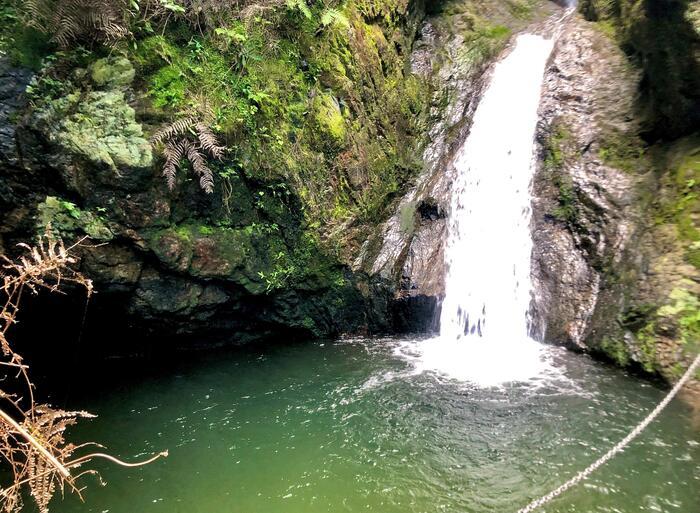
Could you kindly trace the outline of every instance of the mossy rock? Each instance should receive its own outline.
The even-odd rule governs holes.
[[[99,216],[88,211],[82,210],[73,203],[53,196],[47,196],[45,200],[37,206],[37,235],[43,235],[49,229],[55,234],[67,240],[74,240],[86,235],[96,241],[106,242],[113,239],[114,235],[107,225],[105,220]]]
[[[684,354],[690,356],[697,354],[700,347],[700,300],[694,291],[697,290],[691,280],[684,280],[668,294],[665,304],[656,310],[645,325],[635,333],[636,358],[646,372],[660,372],[665,375],[669,373],[673,374],[672,368]],[[659,349],[661,339],[672,343],[675,348],[672,357],[665,351]]]
[[[314,108],[316,123],[321,130],[332,138],[333,142],[339,145],[343,144],[346,133],[346,124],[338,102],[331,94],[321,93],[316,96],[314,102]]]
[[[90,75],[93,82],[99,86],[109,88],[124,88],[129,86],[132,82],[135,76],[135,71],[130,61],[124,57],[110,57],[100,59],[94,62],[89,68]]]
[[[156,231],[148,235],[148,245],[161,262],[173,270],[201,278],[227,280],[240,285],[253,294],[261,294],[265,292],[265,285],[259,274],[268,268],[267,259],[267,252],[258,250],[255,246],[255,234],[252,230],[214,227],[202,225],[187,224]]]
[[[606,356],[614,361],[614,362],[623,367],[627,366],[630,362],[630,357],[629,350],[624,342],[624,341],[614,338],[604,337],[598,349]]]
[[[598,22],[606,33],[613,34],[627,55],[643,72],[639,87],[638,108],[646,123],[644,138],[649,141],[669,140],[694,132],[700,122],[700,102],[697,92],[700,88],[700,68],[697,57],[700,46],[698,34],[698,7],[692,2],[682,1],[597,0],[582,0],[579,4],[579,9],[588,20]]]
[[[93,163],[105,165],[116,171],[124,167],[143,168],[151,166],[153,158],[150,143],[144,138],[141,125],[136,122],[134,110],[126,102],[123,91],[109,90],[108,91],[72,92],[56,100],[49,101],[35,113],[35,120],[45,133],[48,139],[57,143],[67,151],[82,156]]]

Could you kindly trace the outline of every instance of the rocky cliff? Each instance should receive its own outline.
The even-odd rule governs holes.
[[[242,341],[283,333],[286,338],[335,335],[345,332],[388,329],[387,302],[391,295],[366,275],[350,271],[344,258],[384,215],[385,210],[419,170],[428,84],[410,72],[408,57],[425,10],[421,1],[345,3],[342,12],[330,6],[241,4],[245,9],[195,11],[129,12],[128,36],[106,47],[90,30],[67,44],[29,26],[21,2],[1,12],[7,28],[1,42],[0,179],[0,249],[11,253],[19,241],[32,239],[49,229],[68,243],[87,237],[81,247],[81,270],[94,281],[98,292],[88,310],[88,330],[110,324],[114,330],[164,337],[191,336]],[[197,182],[203,171],[211,173],[213,193],[200,189]],[[177,133],[170,146],[151,141],[157,132]],[[192,152],[169,159],[186,145]],[[161,174],[170,167],[169,183]]]
[[[333,3],[269,5],[243,1],[243,10],[151,11],[129,11],[124,29],[130,35],[105,45],[108,32],[74,30],[75,41],[52,40],[50,19],[27,21],[21,2],[0,12],[8,29],[2,37],[0,140],[2,174],[0,245],[7,252],[48,229],[70,243],[88,236],[81,248],[81,268],[99,290],[88,307],[87,330],[99,332],[107,322],[116,336],[135,333],[167,339],[176,336],[243,341],[284,333],[285,338],[424,328],[423,320],[411,327],[397,304],[405,297],[423,296],[431,306],[441,290],[440,228],[444,214],[445,180],[437,172],[468,124],[468,113],[487,65],[514,32],[553,6],[547,2],[446,2],[397,1],[356,0],[337,9]],[[199,188],[203,166],[212,172],[213,194]],[[158,133],[174,135],[164,147],[151,140]],[[220,155],[209,151],[217,145],[225,148]],[[194,158],[182,148],[194,148]]]
[[[99,294],[89,302],[86,330],[120,336],[137,334],[243,342],[263,337],[293,338],[347,333],[433,330],[444,288],[443,244],[454,153],[469,132],[470,118],[492,62],[519,30],[558,31],[559,38],[547,71],[537,138],[539,169],[533,187],[533,271],[537,292],[533,302],[533,334],[545,341],[587,350],[673,381],[699,346],[699,256],[698,15],[695,4],[670,0],[661,11],[654,2],[583,2],[563,26],[544,21],[561,9],[553,2],[396,1],[352,0],[340,10],[319,1],[306,11],[293,2],[255,15],[259,3],[243,2],[251,12],[171,12],[162,17],[131,13],[130,37],[108,46],[88,34],[64,49],[22,22],[21,4],[0,11],[7,29],[0,39],[0,215],[0,251],[11,253],[16,244],[50,230],[71,242],[88,236],[81,248],[81,269],[95,281]],[[152,142],[154,134],[168,134],[165,145]]]
[[[533,331],[542,339],[596,352],[618,363],[675,380],[699,350],[700,322],[700,273],[697,260],[698,231],[700,155],[693,103],[697,101],[697,91],[682,86],[698,79],[697,72],[682,56],[689,52],[697,54],[697,23],[690,35],[686,31],[692,12],[688,9],[677,30],[687,46],[681,53],[665,53],[665,60],[660,58],[656,38],[648,32],[657,23],[665,31],[678,19],[679,11],[659,13],[652,7],[636,3],[633,19],[624,18],[624,25],[616,25],[585,1],[581,9],[595,22],[573,17],[564,28],[547,71],[538,136],[540,169],[534,184],[533,234],[535,243],[533,272],[537,285]],[[655,96],[666,94],[669,102],[661,104]],[[681,77],[674,71],[683,68],[689,74]],[[650,38],[638,39],[640,30]]]
[[[423,332],[436,330],[444,287],[445,268],[443,250],[454,170],[453,161],[457,151],[469,133],[471,118],[494,60],[508,45],[514,35],[528,28],[541,25],[548,19],[561,13],[561,9],[551,2],[531,3],[527,5],[500,2],[481,4],[467,2],[450,2],[423,23],[411,59],[414,73],[431,80],[433,93],[430,108],[430,120],[423,156],[424,168],[414,184],[396,205],[393,215],[376,230],[363,245],[353,265],[356,269],[398,285],[391,308],[394,329],[400,331]]]

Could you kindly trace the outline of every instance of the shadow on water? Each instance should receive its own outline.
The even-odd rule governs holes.
[[[572,475],[623,436],[665,393],[609,367],[594,364],[590,358],[552,349],[553,362],[564,371],[560,378],[536,384],[510,384],[484,390],[433,372],[416,373],[411,360],[396,356],[395,347],[412,341],[389,339],[333,341],[222,350],[132,367],[127,375],[122,364],[100,369],[101,383],[72,395],[70,405],[96,412],[100,417],[73,430],[76,440],[99,440],[118,456],[134,459],[168,447],[170,458],[145,468],[125,470],[99,466],[108,486],[88,486],[85,505],[70,497],[53,505],[53,512],[157,513],[304,512],[372,511],[386,513],[437,511],[475,513],[512,511]],[[691,513],[700,500],[700,436],[690,422],[689,409],[675,401],[662,418],[633,446],[590,480],[547,509],[548,513],[662,511]]]

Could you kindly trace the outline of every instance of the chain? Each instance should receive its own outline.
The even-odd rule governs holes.
[[[529,513],[542,506],[585,479],[592,473],[621,451],[647,427],[661,412],[690,378],[695,370],[700,366],[700,354],[698,354],[693,362],[682,377],[666,396],[648,416],[642,421],[622,440],[603,456],[571,479],[546,495],[532,502],[524,508],[520,509],[517,513]]]

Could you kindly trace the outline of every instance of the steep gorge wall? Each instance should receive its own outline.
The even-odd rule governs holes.
[[[2,35],[0,138],[0,250],[13,254],[18,242],[35,239],[49,226],[68,243],[89,236],[81,252],[81,271],[94,280],[98,294],[90,301],[87,330],[109,336],[133,332],[145,336],[215,338],[239,342],[284,333],[285,339],[389,328],[386,311],[390,293],[362,274],[350,272],[344,258],[384,215],[384,211],[420,167],[420,147],[428,85],[411,74],[407,59],[424,10],[423,2],[362,0],[347,3],[331,25],[322,25],[319,3],[308,15],[281,6],[266,19],[222,15],[219,27],[194,25],[190,19],[168,16],[156,35],[149,27],[132,26],[132,38],[110,49],[88,42],[61,51],[44,36],[19,24],[20,1],[15,11],[1,11],[9,30]],[[210,128],[227,148],[222,159],[206,162],[214,172],[214,194],[201,192],[191,167],[181,160],[174,189],[169,191],[161,172],[165,161],[147,138],[171,122],[207,111]],[[43,41],[43,45],[26,44],[32,37]]]
[[[44,66],[16,38],[0,65],[0,99],[0,249],[11,253],[16,243],[40,235],[48,224],[69,242],[86,235],[97,245],[82,249],[81,269],[96,282],[98,292],[89,305],[87,331],[122,338],[124,334],[244,341],[267,337],[289,338],[386,331],[424,331],[431,328],[443,291],[444,264],[442,255],[453,152],[468,133],[470,117],[491,62],[518,31],[541,21],[558,8],[553,3],[444,1],[427,7],[420,2],[357,1],[347,4],[348,30],[293,25],[270,47],[258,44],[263,32],[233,33],[254,42],[241,49],[214,36],[203,37],[179,23],[160,36],[145,36],[135,48],[51,53]],[[697,55],[697,19],[687,7],[679,34],[687,39],[678,56],[639,34],[638,20],[648,36],[656,27],[645,11],[611,10],[609,3],[583,2],[582,9],[594,22],[571,20],[548,67],[538,138],[542,166],[534,185],[534,271],[538,293],[534,303],[535,334],[547,341],[593,351],[673,381],[696,349],[700,333],[698,307],[698,188],[700,183],[694,66],[686,56]],[[214,128],[230,151],[215,167],[215,193],[204,195],[185,166],[178,172],[175,190],[169,191],[160,175],[163,161],[147,139],[203,97],[219,108]],[[673,9],[659,18],[667,33],[679,19]],[[243,51],[253,53],[245,64],[239,59]]]
[[[407,259],[425,236],[427,253],[440,246],[430,223],[440,223],[442,208],[434,194],[399,205],[406,193],[430,179],[464,126],[463,120],[487,64],[514,32],[551,4],[525,1],[446,2],[352,0],[328,21],[322,23],[324,2],[309,3],[309,14],[282,6],[264,19],[242,19],[217,12],[208,17],[169,16],[131,27],[132,37],[108,49],[90,40],[61,51],[43,35],[25,28],[18,20],[22,6],[0,12],[8,29],[0,38],[3,109],[0,113],[1,216],[0,247],[12,254],[17,242],[35,239],[48,225],[68,243],[88,235],[91,246],[81,248],[81,269],[96,282],[97,295],[89,301],[87,335],[112,325],[108,335],[126,340],[123,334],[242,341],[283,334],[285,338],[388,331],[403,325],[395,320],[396,289],[415,290],[408,277],[442,277],[438,264],[425,266],[426,258]],[[160,129],[192,115],[200,116],[227,148],[222,159],[206,162],[214,172],[214,194],[201,192],[191,166],[181,160],[172,191],[161,175],[165,159],[147,140]],[[399,211],[399,240],[377,234],[391,213]],[[390,265],[374,265],[381,246],[401,248]],[[411,272],[409,260],[423,266],[421,273]],[[427,8],[433,22],[423,24]]]
[[[572,18],[561,37],[547,72],[538,137],[541,167],[534,185],[535,198],[533,224],[535,247],[533,272],[538,286],[535,301],[535,333],[547,341],[594,351],[624,366],[630,365],[673,382],[700,348],[700,272],[696,255],[698,246],[700,154],[696,115],[698,89],[689,86],[696,82],[699,26],[687,4],[677,1],[661,14],[647,2],[619,2],[617,11],[608,3],[584,2],[580,8],[593,22]],[[665,38],[673,31],[677,40]]]
[[[451,1],[424,22],[412,56],[412,66],[415,73],[430,79],[434,85],[430,111],[431,117],[423,156],[424,168],[412,186],[396,205],[393,214],[364,243],[354,263],[354,268],[398,284],[390,307],[395,330],[423,333],[436,330],[444,288],[445,267],[443,251],[452,183],[455,171],[452,163],[457,151],[469,133],[473,114],[495,58],[505,50],[519,32],[545,24],[546,20],[561,16],[561,9],[553,2],[488,2],[482,3]]]

